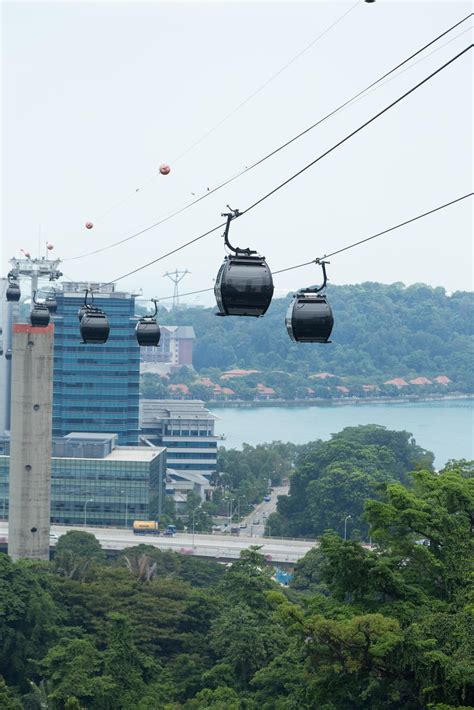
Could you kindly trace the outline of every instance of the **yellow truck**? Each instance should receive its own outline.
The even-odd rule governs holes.
[[[160,535],[159,523],[155,521],[151,521],[135,520],[132,525],[133,533],[139,535],[145,535],[149,534],[154,535]]]

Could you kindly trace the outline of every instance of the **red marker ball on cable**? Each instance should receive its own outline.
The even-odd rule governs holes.
[[[87,222],[86,221],[85,226],[88,229],[92,229],[93,227],[93,223],[91,222]]]
[[[167,175],[169,174],[171,169],[169,165],[165,164],[162,164],[159,169],[159,172],[163,175]]]

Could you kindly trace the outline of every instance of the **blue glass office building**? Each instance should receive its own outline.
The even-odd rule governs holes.
[[[135,335],[134,297],[129,294],[115,291],[113,285],[94,284],[94,304],[106,311],[110,324],[110,333],[107,343],[101,345],[85,344],[81,342],[77,313],[84,300],[85,283],[62,283],[63,291],[56,294],[58,308],[54,318],[55,329],[54,350],[53,437],[62,437],[72,432],[95,432],[118,433],[118,444],[128,446],[138,444],[139,422],[139,394],[140,354]]]

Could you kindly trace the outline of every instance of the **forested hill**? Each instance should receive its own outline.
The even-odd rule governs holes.
[[[334,312],[335,324],[331,339],[333,343],[327,345],[297,344],[289,340],[284,323],[285,313],[291,298],[275,299],[264,318],[219,318],[215,316],[216,308],[182,307],[171,313],[161,310],[162,323],[189,324],[193,326],[197,337],[194,359],[195,369],[217,368],[221,370],[236,368],[307,373],[328,372],[341,376],[373,378],[379,376],[390,378],[447,375],[460,391],[472,391],[474,384],[471,370],[474,321],[474,294],[470,292],[456,292],[449,297],[442,287],[433,288],[422,283],[406,287],[401,282],[389,285],[368,282],[356,285],[328,286],[327,295]]]

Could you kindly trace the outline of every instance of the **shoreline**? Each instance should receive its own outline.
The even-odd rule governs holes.
[[[379,403],[384,404],[391,403],[398,404],[431,402],[436,401],[449,401],[474,400],[474,394],[451,394],[449,395],[440,395],[426,396],[408,395],[397,397],[366,397],[362,398],[352,397],[345,397],[328,399],[320,398],[316,398],[297,400],[224,400],[210,400],[204,403],[206,407],[219,408],[251,408],[274,407],[305,407],[318,406],[325,407],[351,405],[371,404],[375,404]]]

